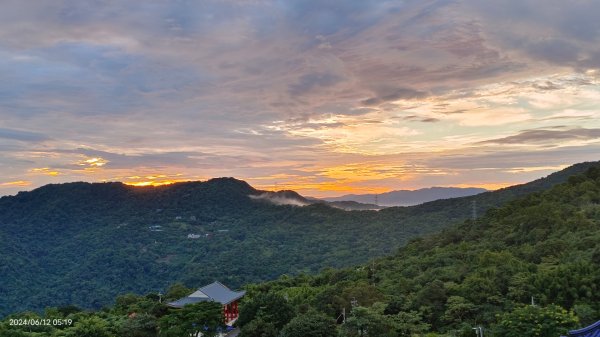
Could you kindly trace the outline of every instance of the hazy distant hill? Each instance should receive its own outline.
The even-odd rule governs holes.
[[[468,188],[446,187],[432,187],[415,190],[400,190],[377,194],[351,194],[338,197],[326,198],[323,200],[332,201],[352,201],[369,204],[374,204],[377,198],[377,205],[384,206],[409,206],[416,205],[435,200],[470,196],[488,191],[482,188]]]
[[[235,288],[245,283],[271,279],[285,273],[316,272],[325,267],[343,267],[365,262],[374,257],[391,253],[415,236],[438,231],[453,223],[470,217],[474,204],[479,215],[517,196],[544,189],[565,181],[570,175],[583,172],[595,163],[583,163],[531,183],[468,197],[439,200],[411,207],[392,207],[376,211],[346,211],[320,203],[305,206],[277,205],[271,199],[302,201],[306,199],[291,191],[277,193],[257,190],[241,180],[225,178],[155,187],[133,187],[118,183],[71,183],[45,186],[32,191],[0,198],[0,316],[18,310],[39,309],[51,305],[74,304],[86,307],[98,307],[110,303],[117,294],[128,292],[142,293],[161,290],[178,280],[192,287],[218,280]]]

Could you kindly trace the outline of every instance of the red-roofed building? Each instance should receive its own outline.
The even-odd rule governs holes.
[[[192,304],[207,301],[212,301],[221,303],[223,306],[223,312],[225,319],[225,323],[230,326],[239,316],[238,304],[239,300],[245,295],[245,291],[233,291],[218,281],[212,283],[199,289],[186,297],[184,297],[173,302],[167,303],[168,306],[175,308],[181,308],[188,304]]]

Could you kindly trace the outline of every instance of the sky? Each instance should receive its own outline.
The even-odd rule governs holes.
[[[600,160],[600,6],[600,1],[525,0],[355,1],[346,0],[90,1],[6,1],[1,4],[0,22],[0,195],[9,195],[51,183],[121,181],[137,186],[229,176],[245,180],[256,188],[272,190],[293,189],[304,195],[320,197],[438,186],[480,187],[495,189],[536,179],[578,162]]]

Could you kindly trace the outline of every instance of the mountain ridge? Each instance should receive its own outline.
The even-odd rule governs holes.
[[[244,315],[240,319],[243,335],[277,322],[256,316],[252,307],[268,298],[286,298],[301,313],[315,311],[332,318],[347,313],[346,324],[337,325],[341,336],[356,336],[357,330],[379,336],[418,335],[472,337],[474,327],[485,327],[486,335],[499,336],[553,336],[566,335],[567,331],[596,322],[600,313],[600,250],[597,243],[600,238],[600,166],[592,166],[583,173],[570,176],[564,183],[514,199],[498,208],[491,209],[480,217],[451,225],[440,232],[414,239],[395,253],[352,268],[325,270],[316,275],[291,277],[285,276],[271,282],[249,285]]]
[[[388,192],[376,194],[349,194],[337,197],[322,198],[323,200],[330,201],[353,201],[361,203],[374,203],[377,199],[377,205],[388,207],[397,206],[411,206],[435,200],[469,196],[489,191],[485,189],[470,187],[466,188],[458,187],[439,187],[435,186],[433,187],[424,188],[413,190],[396,190]]]
[[[411,207],[391,207],[376,211],[345,211],[320,203],[299,207],[254,200],[248,196],[264,193],[235,178],[218,178],[205,182],[193,182],[153,187],[136,187],[118,183],[74,183],[47,185],[34,190],[0,198],[0,239],[7,244],[0,245],[0,291],[5,295],[0,305],[0,315],[24,309],[39,309],[49,305],[73,304],[96,308],[107,304],[117,293],[132,292],[140,293],[163,288],[174,281],[193,286],[218,279],[234,288],[246,283],[273,279],[284,273],[313,273],[325,267],[342,267],[365,262],[374,257],[389,254],[416,236],[439,231],[449,225],[471,217],[474,201],[480,214],[517,196],[541,190],[567,180],[569,176],[599,163],[583,163],[528,184],[468,197],[439,200]],[[290,192],[270,192],[276,196],[296,196]]]

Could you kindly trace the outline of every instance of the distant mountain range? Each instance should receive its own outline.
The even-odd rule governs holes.
[[[349,194],[338,197],[324,198],[324,200],[331,202],[351,201],[363,204],[370,204],[387,207],[396,206],[412,206],[436,200],[470,196],[489,191],[482,188],[469,188],[447,187],[433,187],[414,190],[399,190],[378,194]]]

